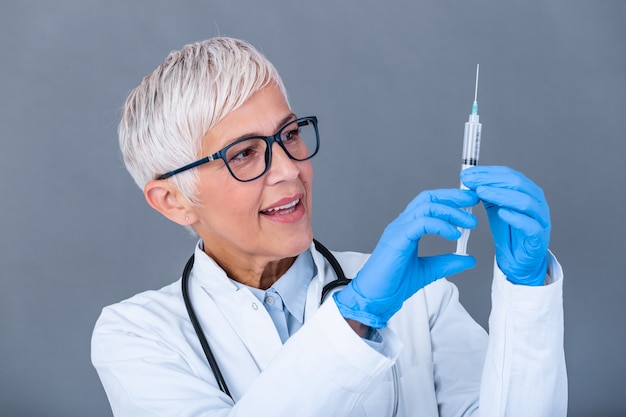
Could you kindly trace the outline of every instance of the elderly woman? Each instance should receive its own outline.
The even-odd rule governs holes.
[[[142,190],[149,205],[173,222],[194,230],[200,239],[181,279],[161,290],[144,292],[103,310],[93,333],[92,358],[116,416],[469,416],[565,416],[567,396],[563,348],[562,271],[548,249],[550,229],[549,211],[542,190],[521,174],[505,167],[478,167],[463,171],[461,178],[469,190],[452,189],[421,192],[385,230],[371,256],[352,252],[332,253],[314,240],[311,224],[312,172],[310,160],[320,148],[316,117],[296,115],[288,104],[282,80],[268,60],[246,42],[227,38],[216,38],[187,46],[173,53],[129,95],[118,132],[126,166]],[[496,250],[489,336],[461,307],[456,287],[443,277],[474,267],[473,257],[448,254],[431,257],[417,257],[419,239],[427,233],[457,240],[460,228],[474,228],[477,219],[461,209],[481,202],[486,206]]]

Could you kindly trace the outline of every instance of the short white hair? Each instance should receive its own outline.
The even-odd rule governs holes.
[[[239,107],[257,91],[273,83],[278,86],[287,100],[286,90],[277,71],[267,58],[247,42],[232,38],[218,37],[184,46],[181,50],[171,52],[163,63],[131,92],[126,100],[118,130],[120,147],[126,167],[139,187],[143,189],[147,183],[161,175],[199,159],[203,136],[228,114]],[[192,169],[168,178],[192,204],[197,204],[197,169]]]

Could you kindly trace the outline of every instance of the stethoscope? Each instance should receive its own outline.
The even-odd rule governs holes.
[[[188,288],[189,278],[194,262],[194,255],[192,255],[187,262],[184,268],[181,281],[183,300],[193,327],[209,364],[219,386],[220,390],[232,398],[231,394],[221,371],[198,320],[193,308],[190,298]],[[317,251],[321,253],[331,266],[337,278],[324,286],[321,293],[320,304],[324,301],[327,295],[336,288],[347,285],[351,280],[346,277],[342,268],[334,255],[323,245],[318,241],[314,239],[313,241]],[[395,364],[392,367],[393,380],[394,402],[392,416],[396,416],[399,402],[398,393],[398,379]]]

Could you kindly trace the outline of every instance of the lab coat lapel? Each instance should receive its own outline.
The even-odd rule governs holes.
[[[282,347],[282,342],[278,333],[268,312],[255,296],[246,288],[234,291],[217,293],[213,298],[218,307],[230,325],[237,334],[248,350],[262,372]]]
[[[192,277],[197,280],[205,292],[215,304],[222,317],[236,334],[244,345],[261,372],[282,347],[282,342],[270,316],[260,301],[246,288],[238,289],[231,281],[223,270],[211,259],[206,254],[196,250],[196,260],[192,273]]]
[[[281,339],[268,312],[255,296],[247,289],[237,289],[221,270],[223,275],[218,279],[214,280],[207,290],[227,321],[245,345],[261,371],[266,367],[282,347]],[[329,264],[321,254],[311,245],[311,251],[318,273],[312,280],[307,292],[307,298],[305,306],[305,322],[319,308],[322,289],[325,284],[336,279],[335,274]]]
[[[315,249],[314,245],[311,245],[311,252],[317,271],[317,275],[312,279],[307,291],[307,297],[305,307],[305,322],[317,311],[320,305],[321,294],[325,284],[336,279],[336,276],[332,270],[329,263],[326,262],[324,256]]]

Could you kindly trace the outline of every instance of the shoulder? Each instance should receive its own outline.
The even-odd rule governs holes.
[[[94,330],[94,336],[126,332],[159,333],[165,328],[169,328],[175,323],[186,317],[186,312],[183,301],[180,280],[158,290],[144,291],[120,302],[104,307],[96,323]]]
[[[344,270],[345,274],[348,278],[354,278],[357,273],[362,267],[370,256],[370,254],[357,252],[353,251],[332,251],[333,255],[337,258],[337,260],[341,266]]]

